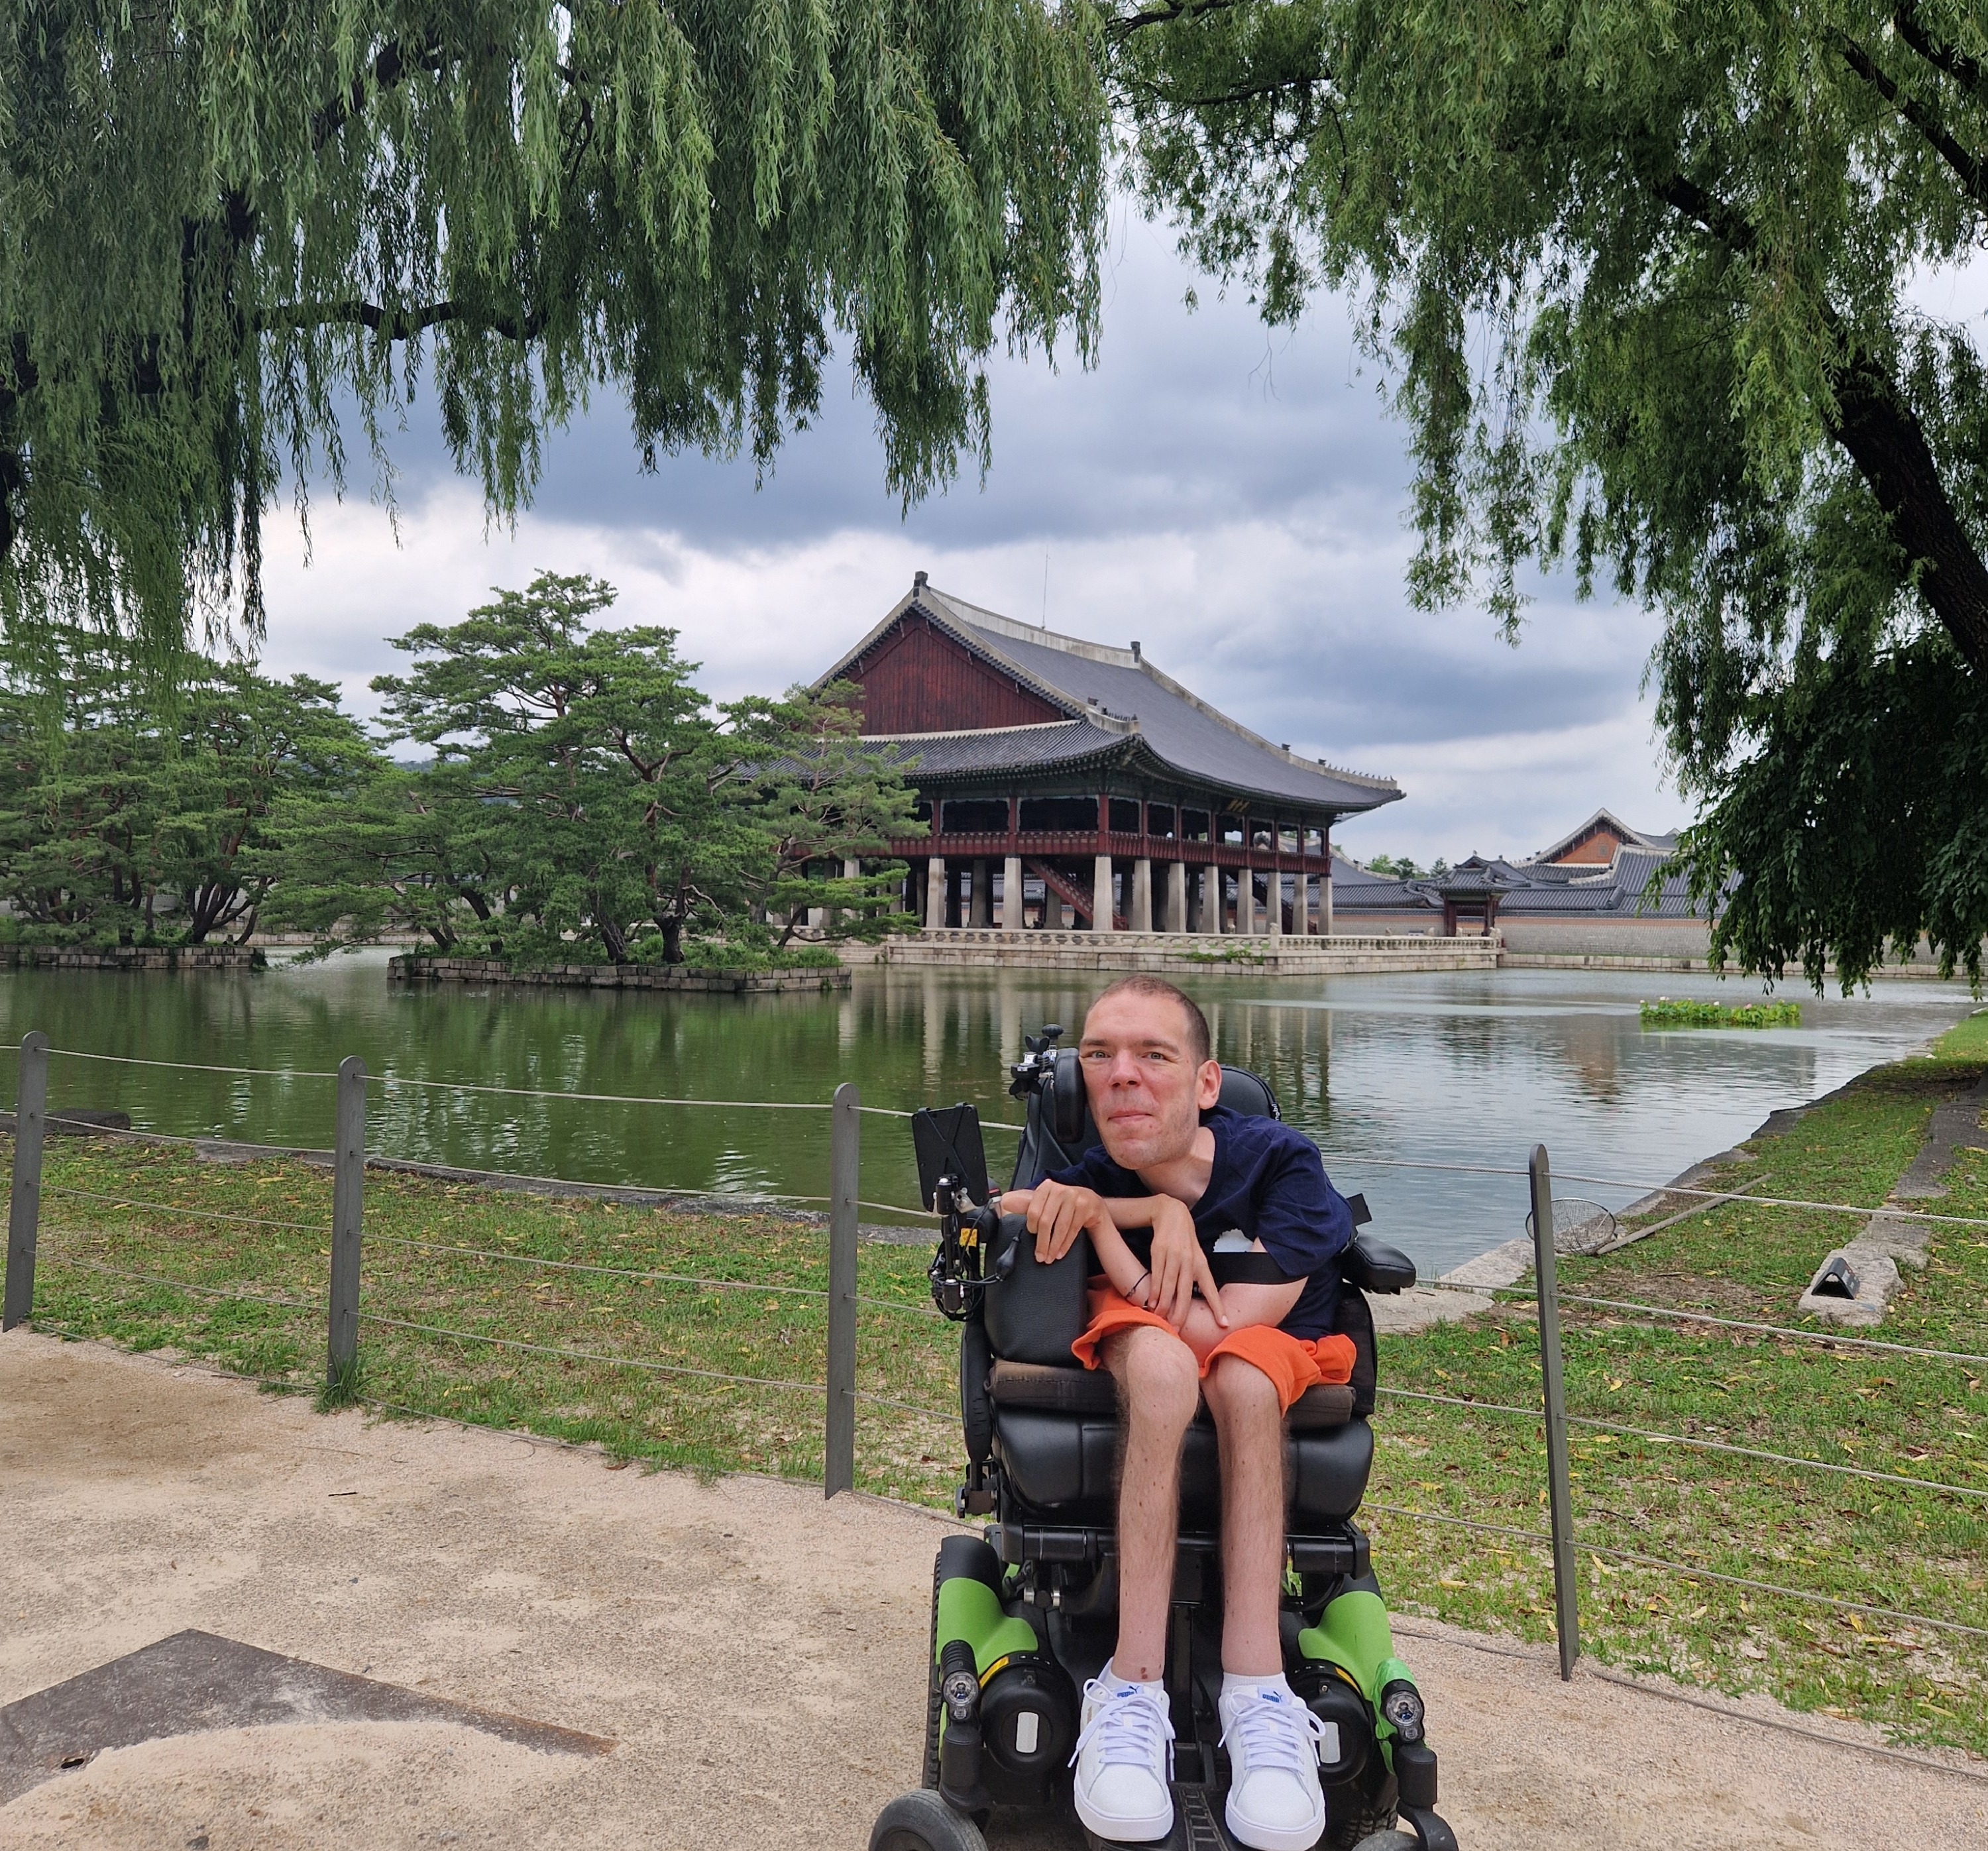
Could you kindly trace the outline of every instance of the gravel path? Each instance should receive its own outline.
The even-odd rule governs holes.
[[[942,1522],[907,1508],[847,1496],[829,1505],[803,1485],[612,1469],[599,1454],[446,1425],[330,1417],[202,1370],[16,1331],[0,1345],[0,1704],[5,1705],[190,1627],[479,1708],[614,1739],[604,1756],[549,1752],[448,1722],[331,1722],[198,1732],[107,1751],[0,1805],[0,1844],[274,1850],[334,1846],[861,1846],[876,1809],[916,1778],[929,1567]],[[1587,1673],[1563,1687],[1543,1656],[1412,1621],[1406,1653],[1423,1679],[1445,1771],[1445,1807],[1466,1851],[1756,1846],[1977,1848],[1988,1841],[1988,1782],[1743,1722]],[[999,1829],[996,1846],[1070,1841]]]

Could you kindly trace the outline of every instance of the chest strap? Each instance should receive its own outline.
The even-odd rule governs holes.
[[[1207,1252],[1210,1268],[1218,1289],[1232,1284],[1283,1285],[1295,1282],[1295,1276],[1286,1273],[1268,1253],[1255,1251]],[[1142,1265],[1150,1264],[1151,1237],[1150,1230],[1122,1230],[1125,1243]]]

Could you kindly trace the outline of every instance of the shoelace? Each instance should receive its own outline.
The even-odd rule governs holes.
[[[1241,1759],[1249,1775],[1264,1769],[1274,1769],[1302,1777],[1307,1768],[1316,1768],[1325,1725],[1308,1707],[1293,1699],[1272,1698],[1259,1694],[1245,1700],[1224,1731],[1221,1745],[1230,1748],[1232,1762]]]
[[[1070,1759],[1072,1767],[1094,1737],[1098,1741],[1100,1759],[1104,1765],[1128,1765],[1151,1768],[1157,1751],[1164,1745],[1166,1778],[1172,1780],[1175,1731],[1164,1703],[1138,1686],[1128,1683],[1107,1684],[1095,1678],[1087,1683],[1084,1694],[1087,1701],[1097,1692],[1104,1694],[1095,1714],[1079,1736]]]

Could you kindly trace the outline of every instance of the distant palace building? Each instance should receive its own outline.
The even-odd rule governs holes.
[[[1509,952],[1614,957],[1703,958],[1707,947],[1707,918],[1693,909],[1685,877],[1671,867],[1676,836],[1636,831],[1604,809],[1536,857],[1519,862],[1473,855],[1443,875],[1404,879],[1374,872],[1336,854],[1334,882],[1343,930],[1456,936],[1498,929]],[[1645,898],[1653,875],[1662,875],[1655,898]]]
[[[930,836],[891,843],[891,852],[912,863],[905,901],[930,927],[1065,927],[1097,931],[1330,934],[1335,922],[1330,833],[1338,819],[1395,800],[1402,794],[1393,780],[1353,773],[1295,754],[1229,719],[1146,660],[1138,641],[1124,649],[1080,641],[1012,621],[933,589],[919,571],[909,594],[820,678],[861,685],[864,737],[888,746],[915,783]]]

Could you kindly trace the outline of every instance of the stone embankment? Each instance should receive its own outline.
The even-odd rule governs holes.
[[[834,990],[849,988],[851,977],[847,968],[810,967],[766,971],[631,963],[604,964],[580,963],[516,968],[500,959],[401,956],[388,960],[389,981],[407,983],[450,983],[519,986],[566,986],[697,993],[750,994]]]
[[[131,971],[243,970],[263,968],[267,959],[260,947],[230,944],[163,947],[98,947],[10,945],[0,946],[0,966],[45,969]]]
[[[1447,937],[1416,935],[1242,936],[1049,929],[1017,931],[978,928],[925,929],[870,946],[843,946],[847,960],[908,966],[1082,972],[1139,970],[1199,976],[1229,971],[1253,976],[1320,976],[1361,973],[1496,969],[1500,943],[1496,936]]]

